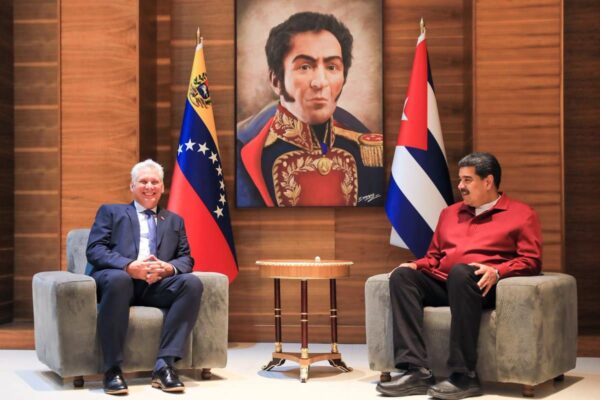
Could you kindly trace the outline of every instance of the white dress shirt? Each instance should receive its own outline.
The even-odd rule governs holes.
[[[150,248],[149,235],[148,220],[149,216],[147,216],[144,212],[146,209],[138,203],[134,201],[134,205],[137,213],[140,229],[140,241],[138,246],[139,250],[137,259],[142,261],[146,259],[150,256]],[[157,219],[156,215],[157,209],[156,207],[152,209],[155,214],[155,222],[157,225]]]

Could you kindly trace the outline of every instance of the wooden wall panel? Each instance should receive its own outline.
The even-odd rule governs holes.
[[[493,1],[475,0],[474,5],[474,121],[473,135],[474,150],[492,152],[497,156],[503,168],[502,188],[508,195],[531,204],[539,214],[542,223],[544,270],[563,270],[563,210],[562,155],[561,60],[562,0],[525,0],[517,2],[506,0]]]
[[[14,2],[14,44],[15,48],[14,71],[15,127],[15,172],[14,210],[15,228],[15,273],[14,282],[15,320],[32,320],[31,291],[31,278],[36,272],[60,269],[59,244],[60,214],[60,176],[59,87],[59,25],[57,0],[27,0]]]
[[[597,287],[600,277],[598,262],[600,258],[599,240],[600,230],[600,140],[600,119],[598,115],[598,105],[600,101],[600,28],[597,22],[600,18],[600,2],[592,0],[573,2],[565,2],[564,33],[565,137],[565,196],[566,228],[565,232],[566,248],[566,272],[574,275],[578,283],[579,325],[581,333],[600,334],[600,321],[599,317],[600,292]],[[600,346],[596,345],[592,356],[600,356]]]
[[[61,249],[64,259],[66,233],[73,228],[91,226],[96,211],[101,203],[128,202],[131,196],[128,186],[130,180],[129,172],[133,164],[139,160],[139,54],[138,39],[139,5],[137,0],[119,0],[108,2],[100,2],[89,0],[61,0],[61,112],[62,122],[61,165],[62,174],[61,207]]]
[[[139,122],[139,158],[143,160],[149,158],[156,159],[157,141],[157,104],[158,84],[157,78],[158,68],[157,58],[158,50],[158,23],[157,16],[158,0],[145,1],[139,6],[138,25],[138,41],[137,45],[139,49],[138,58],[139,58],[138,77],[139,86],[138,90],[139,108],[138,114]]]
[[[8,324],[0,326],[0,347],[3,349],[17,349],[34,350],[34,337],[33,324],[30,322],[24,321],[21,321]]]
[[[13,9],[12,2],[1,2],[0,7],[0,65],[0,205],[0,324],[11,322],[13,318],[13,287],[14,263],[14,141],[13,58],[14,54],[13,35]]]
[[[281,209],[273,210],[231,209],[233,226],[241,273],[230,288],[230,341],[273,341],[272,295],[273,281],[260,278],[255,261],[262,258],[312,257],[317,256],[353,259],[356,263],[350,278],[338,281],[341,342],[364,342],[364,282],[368,276],[387,271],[412,256],[408,251],[400,250],[389,245],[390,226],[386,219],[383,208],[367,209],[320,208],[316,209]],[[386,159],[386,175],[389,172],[416,42],[419,32],[419,20],[422,15],[429,26],[428,43],[448,156],[454,175],[456,160],[470,150],[470,72],[470,39],[464,37],[470,31],[470,1],[408,1],[384,1],[384,84]],[[193,54],[196,27],[200,25],[205,41],[205,53],[229,199],[234,199],[234,70],[234,1],[208,1],[201,7],[191,0],[171,0],[171,7],[171,111],[171,138],[173,147],[178,137]],[[312,341],[329,341],[329,320],[326,308],[328,288],[325,282],[311,282],[309,286],[310,336]],[[299,341],[299,289],[296,281],[283,284],[284,341]]]
[[[174,141],[171,135],[171,94],[170,90],[171,82],[171,0],[159,1],[159,3],[155,14],[157,29],[155,46],[156,50],[156,143],[155,159],[165,168],[165,196],[163,196],[163,204],[165,206],[171,182],[172,172],[174,164],[174,154],[173,150]]]

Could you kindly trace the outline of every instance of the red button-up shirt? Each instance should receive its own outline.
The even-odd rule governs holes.
[[[538,275],[541,270],[541,232],[539,219],[531,207],[518,201],[513,200],[502,194],[495,206],[477,216],[474,209],[460,202],[446,208],[442,211],[430,245],[425,257],[414,261],[419,269],[436,279],[446,281],[450,270],[455,265],[461,263],[468,264],[474,262],[488,265],[497,269],[502,278],[511,276]]]

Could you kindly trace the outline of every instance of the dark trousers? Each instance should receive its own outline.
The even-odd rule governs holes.
[[[151,285],[141,280],[133,280],[124,270],[105,269],[95,272],[92,276],[95,280],[97,285],[98,309],[97,327],[103,354],[103,363],[105,371],[114,366],[119,366],[123,360],[123,348],[128,327],[130,306],[135,305],[157,307],[165,310],[165,314],[157,357],[173,356],[177,360],[183,357],[187,339],[196,321],[199,310],[203,287],[202,282],[195,276],[191,274],[179,274],[165,278]]]
[[[477,284],[480,276],[474,274],[476,268],[465,264],[456,264],[450,271],[447,282],[439,281],[430,277],[423,272],[404,267],[398,268],[392,273],[389,281],[393,321],[393,334],[395,363],[398,368],[404,368],[408,365],[429,368],[429,364],[423,334],[423,306],[450,306],[451,314],[450,346],[448,364],[449,369],[454,372],[464,372],[475,370],[477,359],[477,346],[481,317],[483,309],[495,307],[495,285],[484,298]]]

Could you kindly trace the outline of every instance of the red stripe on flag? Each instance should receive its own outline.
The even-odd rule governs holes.
[[[176,162],[173,174],[168,209],[178,214],[184,219],[188,240],[191,250],[191,254],[195,261],[194,270],[201,271],[219,272],[228,276],[230,283],[235,278],[238,272],[232,252],[221,230],[212,215],[188,181]]]
[[[423,150],[427,150],[427,81],[428,77],[426,40],[422,40],[418,45],[416,49],[414,60],[402,117],[398,138],[397,145],[418,148]]]

